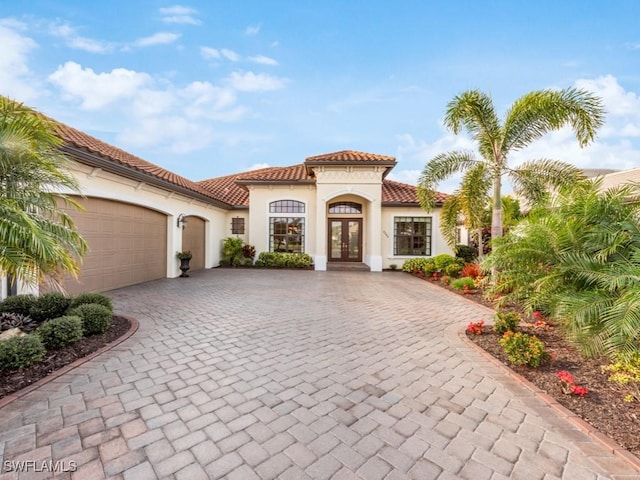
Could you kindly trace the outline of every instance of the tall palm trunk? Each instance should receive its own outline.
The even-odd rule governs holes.
[[[502,221],[501,186],[501,177],[500,173],[495,173],[493,181],[493,199],[492,218],[491,235],[492,239],[500,237],[503,235]]]

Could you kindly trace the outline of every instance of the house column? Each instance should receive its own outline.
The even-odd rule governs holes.
[[[367,217],[368,229],[368,247],[367,251],[368,255],[368,263],[371,272],[381,272],[383,263],[382,260],[382,218],[381,203],[379,198],[373,198],[369,204],[369,214]]]
[[[316,233],[315,252],[314,260],[315,270],[322,271],[327,271],[327,231],[326,202],[317,195],[316,200],[316,227],[315,229]]]

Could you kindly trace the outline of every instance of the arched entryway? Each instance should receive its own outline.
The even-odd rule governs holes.
[[[363,258],[363,232],[364,208],[362,203],[356,199],[337,199],[327,204],[327,218],[328,222],[327,229],[328,234],[327,245],[328,248],[327,257],[328,262],[362,262]]]
[[[182,249],[185,251],[191,251],[192,255],[192,258],[190,262],[190,270],[197,270],[205,268],[205,222],[202,218],[194,216],[188,216],[185,218],[186,222],[182,234]]]

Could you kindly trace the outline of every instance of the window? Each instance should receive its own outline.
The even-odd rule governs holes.
[[[303,202],[292,200],[280,200],[269,203],[269,213],[305,213],[305,205]]]
[[[244,234],[245,232],[245,218],[239,217],[235,217],[237,218],[232,218],[232,234]]]
[[[304,218],[282,217],[270,217],[270,231],[269,235],[270,241],[270,251],[277,252],[304,253]]]
[[[407,256],[431,256],[432,228],[432,217],[394,217],[394,255]]]
[[[329,204],[329,214],[362,214],[362,205],[358,203],[350,202],[338,202]]]

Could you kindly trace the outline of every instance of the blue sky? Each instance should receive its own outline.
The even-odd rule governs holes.
[[[588,89],[604,98],[608,120],[595,144],[580,150],[568,131],[557,132],[512,156],[513,165],[525,159],[546,157],[564,160],[584,168],[640,168],[640,14],[640,2],[635,0],[599,1],[378,1],[338,0],[316,1],[172,1],[114,0],[106,2],[31,0],[22,2],[2,2],[0,9],[0,93],[23,102],[50,116],[191,179],[199,180],[264,166],[292,165],[314,155],[346,149],[396,156],[398,163],[390,178],[414,184],[425,163],[436,154],[453,149],[474,147],[466,137],[453,135],[442,128],[441,121],[447,102],[466,89],[476,88],[490,93],[499,112],[521,95],[532,90],[575,86]],[[456,185],[449,181],[439,189],[450,192]]]

